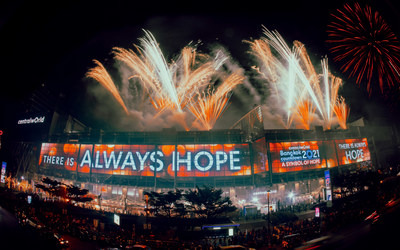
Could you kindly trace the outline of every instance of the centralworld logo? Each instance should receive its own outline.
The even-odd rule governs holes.
[[[45,119],[45,116],[40,117],[30,118],[26,119],[18,120],[18,125],[25,124],[29,124],[44,123]]]

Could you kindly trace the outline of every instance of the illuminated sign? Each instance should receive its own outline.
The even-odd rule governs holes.
[[[344,165],[349,164],[371,160],[370,153],[368,146],[368,142],[366,137],[362,139],[351,139],[339,140],[335,140],[339,163],[340,165]]]
[[[329,208],[332,204],[331,205],[332,198],[331,181],[330,175],[330,171],[329,170],[325,170],[327,171],[324,171],[325,182],[326,194],[326,199],[329,203]]]
[[[78,166],[78,172],[89,173],[124,175],[157,176],[172,176],[184,177],[191,176],[195,177],[210,176],[214,176],[251,175],[251,168],[249,162],[248,153],[249,149],[247,144],[208,144],[186,145],[163,145],[159,146],[151,145],[111,145],[101,144],[91,145],[43,143],[39,163],[42,166],[50,166],[75,171]]]
[[[325,150],[326,147],[322,141],[303,141],[301,142],[287,142],[269,143],[270,147],[271,158],[272,164],[272,171],[277,173],[306,170],[319,168],[332,167],[336,165],[335,158],[333,152]]]
[[[31,124],[44,123],[45,119],[45,116],[40,116],[42,117],[37,117],[33,118],[31,117],[32,118],[18,120],[18,125],[25,124]]]
[[[320,208],[319,207],[315,207],[315,217],[318,218],[320,217]]]
[[[176,154],[172,152],[172,171],[176,171],[178,177],[194,177],[217,176],[251,175],[251,169],[249,156],[249,148],[247,144],[188,144],[184,145],[177,145]]]
[[[68,144],[46,143],[42,143],[41,152],[39,160],[39,165],[45,168],[50,171],[61,170],[76,171],[77,165],[76,158],[77,160],[79,149],[79,144]]]
[[[371,160],[367,139],[350,139],[330,141],[269,142],[270,163],[268,160],[268,152],[265,138],[261,138],[251,144],[252,149],[250,154],[249,144],[189,144],[167,145],[122,145],[100,144],[71,144],[43,143],[39,160],[39,172],[43,174],[58,175],[69,174],[73,172],[91,174],[123,175],[132,176],[153,176],[166,178],[228,176],[244,176],[268,172],[270,167],[273,173],[279,173],[335,167],[336,166]]]
[[[2,162],[1,175],[1,183],[5,183],[6,172],[6,168],[7,164],[6,162]]]
[[[92,145],[83,150],[81,149],[79,160],[79,168],[90,169],[92,173],[122,175],[130,175],[153,176],[156,169],[160,171],[160,163],[159,156],[160,152],[155,152],[155,145],[117,145],[95,144],[92,151]]]
[[[114,223],[118,225],[120,225],[120,216],[116,214],[114,214]]]

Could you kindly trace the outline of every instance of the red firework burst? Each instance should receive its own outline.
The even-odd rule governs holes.
[[[336,13],[331,14],[332,20],[328,25],[327,31],[329,39],[327,41],[331,46],[330,51],[335,55],[334,60],[343,63],[341,69],[344,73],[349,72],[349,77],[356,77],[356,83],[359,85],[366,76],[367,90],[371,95],[372,89],[371,81],[378,79],[380,89],[383,94],[385,85],[391,87],[400,82],[400,43],[395,35],[385,21],[377,11],[373,11],[370,6],[361,7],[359,3],[355,3],[353,7],[349,4],[345,4],[343,9],[338,9]]]

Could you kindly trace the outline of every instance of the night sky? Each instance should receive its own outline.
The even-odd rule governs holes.
[[[92,59],[98,59],[107,66],[112,64],[111,48],[115,46],[132,49],[132,43],[139,44],[137,39],[143,36],[143,28],[153,33],[166,57],[173,58],[191,41],[203,41],[198,50],[208,52],[208,46],[222,44],[237,64],[247,70],[254,64],[248,53],[249,46],[242,40],[257,39],[262,35],[261,24],[272,30],[276,29],[284,37],[288,44],[298,40],[304,43],[312,60],[317,62],[325,55],[332,59],[328,49],[326,27],[329,20],[329,13],[343,6],[344,1],[256,1],[195,1],[111,1],[60,1],[47,3],[36,1],[10,1],[6,4],[0,4],[1,91],[0,95],[1,115],[0,127],[12,126],[20,103],[28,97],[31,92],[44,85],[50,89],[71,113],[90,126],[108,127],[107,123],[93,113],[102,105],[103,100],[93,94],[95,82],[85,79],[85,73],[93,66]],[[340,66],[331,59],[329,62],[330,70],[345,81],[345,85],[340,92],[351,106],[351,121],[365,115],[371,117],[371,113],[389,114],[397,111],[396,108],[386,112],[381,111],[390,109],[378,92],[368,97],[364,88],[355,87],[355,81],[344,76],[339,70]],[[399,9],[397,1],[359,1],[368,3],[383,16],[396,35],[400,37]],[[235,102],[235,96],[225,115],[229,115],[229,108],[243,105]],[[103,94],[101,98],[110,98]],[[243,110],[239,117],[247,112]]]

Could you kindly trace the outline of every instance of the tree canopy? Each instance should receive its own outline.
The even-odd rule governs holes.
[[[162,193],[164,192],[158,193],[153,191],[149,192],[145,192],[145,195],[148,195],[148,203],[149,207],[145,209],[151,213],[155,215],[163,215],[168,217],[172,217],[171,216],[173,212],[178,212],[178,214],[181,207],[179,203],[182,197],[182,191],[177,189],[178,190],[173,191],[169,191],[166,193]]]
[[[222,189],[216,189],[212,187],[204,186],[202,188],[196,187],[196,189],[192,190],[191,189],[186,193],[184,195],[185,200],[189,203],[187,206],[189,211],[191,211],[196,214],[200,216],[204,217],[208,219],[220,215],[224,213],[232,212],[236,210],[236,206],[233,206],[229,196],[225,197],[221,197],[223,192]]]
[[[72,185],[68,185],[63,183],[56,180],[53,180],[47,177],[46,177],[42,179],[42,184],[36,184],[35,186],[49,193],[50,195],[72,200],[79,202],[84,202],[91,201],[94,199],[86,195],[90,192],[86,189],[82,189],[76,186]]]
[[[222,197],[223,192],[222,189],[217,189],[205,186],[201,188],[197,187],[193,190],[189,190],[184,193],[180,190],[170,191],[166,193],[148,192],[144,194],[148,196],[148,206],[146,209],[148,212],[157,216],[166,216],[171,217],[172,215],[179,216],[183,216],[189,212],[190,212],[200,217],[208,219],[218,216],[222,214],[235,211],[236,207],[232,205],[232,203],[229,197]]]

